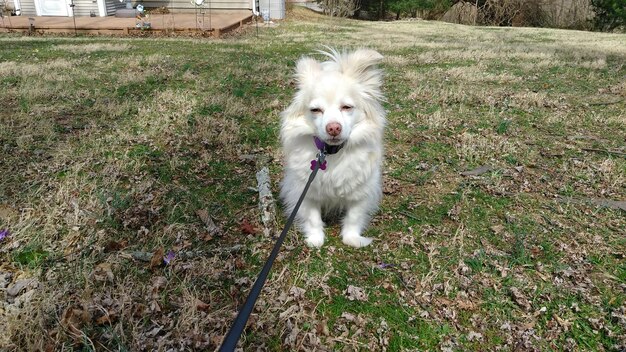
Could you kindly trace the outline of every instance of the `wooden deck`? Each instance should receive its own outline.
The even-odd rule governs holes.
[[[178,32],[197,33],[204,35],[217,37],[229,31],[239,28],[252,19],[252,11],[214,10],[210,12],[205,10],[204,16],[200,13],[178,13],[149,15],[144,21],[150,23],[150,29],[143,29],[137,28],[137,24],[142,22],[134,18],[118,18],[113,16],[103,17],[58,17],[20,16],[4,17],[0,22],[0,32],[16,32],[41,34],[50,33],[72,33],[105,34],[119,34],[124,35],[143,32],[152,33],[161,33],[165,34]],[[33,27],[29,26],[32,21]]]

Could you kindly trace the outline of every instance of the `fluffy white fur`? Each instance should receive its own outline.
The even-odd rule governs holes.
[[[285,159],[285,175],[281,185],[281,196],[288,214],[292,211],[309,177],[311,161],[316,158],[317,151],[313,139],[314,135],[331,145],[345,143],[344,147],[336,154],[327,156],[328,169],[319,171],[308,192],[298,212],[296,219],[297,225],[304,233],[307,245],[320,248],[324,242],[324,223],[321,218],[324,213],[338,211],[343,214],[341,237],[344,243],[354,247],[368,246],[373,239],[361,236],[372,215],[377,209],[382,195],[381,184],[381,167],[383,159],[383,130],[386,122],[385,113],[380,103],[383,98],[381,91],[382,73],[375,66],[383,58],[377,51],[361,49],[349,53],[330,50],[322,53],[328,57],[328,61],[320,62],[308,57],[301,58],[296,64],[296,77],[299,89],[291,104],[282,114],[281,138]],[[341,126],[341,133],[336,133],[337,123]]]

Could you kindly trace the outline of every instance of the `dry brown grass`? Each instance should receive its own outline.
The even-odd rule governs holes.
[[[458,143],[455,147],[459,158],[464,159],[468,162],[474,164],[488,164],[494,161],[496,157],[500,158],[507,155],[514,155],[517,153],[523,154],[523,150],[520,150],[521,146],[514,143],[504,136],[494,134],[482,135],[466,132],[458,136]]]
[[[114,44],[108,43],[91,43],[87,44],[82,44],[78,45],[74,44],[63,44],[54,46],[54,50],[60,50],[67,51],[73,53],[91,53],[99,51],[127,51],[132,50],[132,46],[127,43]]]

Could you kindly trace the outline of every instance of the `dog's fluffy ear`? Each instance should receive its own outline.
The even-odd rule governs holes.
[[[346,55],[340,64],[341,64],[344,74],[352,77],[362,84],[365,89],[364,92],[374,98],[379,100],[382,99],[382,94],[380,90],[382,83],[382,72],[376,68],[377,64],[382,61],[383,57],[381,54],[374,50],[368,49],[359,49],[347,55]]]
[[[300,86],[300,87],[304,87],[310,82],[314,80],[321,70],[321,66],[319,62],[312,58],[308,57],[303,57],[299,59],[296,65],[296,79]]]
[[[359,49],[345,56],[341,63],[342,71],[346,74],[358,79],[365,73],[369,71],[375,70],[375,65],[379,63],[383,58],[381,54],[374,50],[368,49]]]
[[[354,79],[364,87],[363,93],[375,99],[382,100],[382,93],[379,91],[382,84],[382,72],[375,66],[383,60],[383,56],[375,50],[362,48],[350,53],[345,52],[341,53],[331,48],[327,48],[329,52],[320,52],[327,56],[338,65],[340,72]]]

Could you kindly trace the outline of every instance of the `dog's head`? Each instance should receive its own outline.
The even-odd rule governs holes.
[[[336,51],[329,48],[329,52],[323,52],[330,60],[321,62],[309,57],[300,58],[296,66],[296,77],[299,88],[293,103],[286,113],[286,117],[305,118],[308,125],[314,127],[315,135],[330,145],[339,145],[351,138],[356,138],[357,133],[352,134],[361,125],[372,123],[382,129],[384,122],[384,114],[380,105],[382,98],[380,88],[382,81],[382,74],[375,66],[383,58],[377,51],[366,49],[360,49],[350,53]]]

